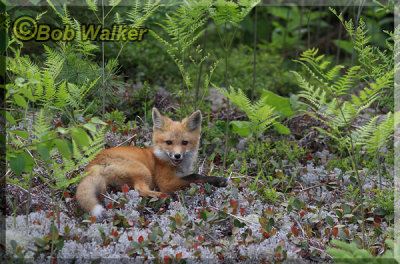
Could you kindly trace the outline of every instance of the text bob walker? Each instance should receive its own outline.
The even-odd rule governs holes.
[[[65,25],[64,28],[57,28],[47,24],[38,24],[32,17],[24,16],[15,20],[13,27],[13,31],[15,35],[19,40],[24,41],[36,40],[37,41],[46,41],[50,40],[57,41],[71,41],[75,39],[78,33],[80,34],[80,38],[83,42],[88,40],[93,41],[97,40],[104,41],[142,41],[148,30],[147,28],[133,28],[127,25],[121,24],[115,24],[108,28],[104,27],[100,24],[85,24],[81,25],[80,30],[75,30],[75,28],[70,25]]]

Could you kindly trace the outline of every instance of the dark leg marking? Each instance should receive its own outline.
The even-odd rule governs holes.
[[[205,176],[198,174],[192,174],[182,177],[182,179],[190,182],[199,183],[208,183],[214,186],[219,187],[226,187],[227,185],[227,179],[222,177],[212,176]]]

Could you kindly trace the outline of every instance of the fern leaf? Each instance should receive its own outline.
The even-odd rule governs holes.
[[[376,116],[372,118],[367,122],[367,123],[353,131],[352,132],[350,136],[352,137],[353,144],[363,146],[368,140],[372,135],[376,127],[377,121],[380,117],[381,116]]]
[[[216,24],[217,25],[221,25],[225,23],[229,23],[234,25],[236,26],[241,20],[241,16],[240,11],[238,6],[235,2],[231,1],[220,0],[216,0],[214,4],[214,8],[210,9],[210,16]]]
[[[39,140],[50,131],[51,127],[48,116],[44,108],[41,108],[37,117],[33,125],[32,132]]]
[[[62,70],[65,59],[60,53],[52,49],[45,45],[43,45],[45,49],[47,56],[45,64],[45,71],[49,72],[51,78],[56,79]]]
[[[339,76],[340,72],[340,71],[345,67],[341,65],[337,65],[333,67],[325,74],[325,75],[328,81],[333,81]]]
[[[352,87],[356,80],[356,76],[358,75],[360,68],[360,66],[353,66],[348,70],[346,74],[338,79],[335,83],[332,88],[334,93],[338,95],[343,95],[347,94],[348,90]]]
[[[48,104],[53,101],[56,97],[56,88],[54,83],[54,79],[52,78],[51,73],[49,73],[46,69],[42,75],[42,80],[44,84],[44,96],[43,100],[45,104]]]
[[[369,138],[365,141],[367,149],[370,153],[375,153],[381,149],[383,145],[393,138],[394,132],[394,126],[395,120],[394,116],[390,111],[386,116],[384,120],[378,125],[377,126],[371,134]]]
[[[157,10],[159,6],[160,0],[148,0],[146,4],[145,5],[141,4],[139,0],[136,0],[134,6],[127,14],[128,19],[127,19],[130,23],[130,27],[135,28],[143,27],[144,26],[144,22]]]
[[[70,97],[68,92],[66,88],[66,81],[63,81],[58,87],[56,94],[56,99],[55,106],[59,108],[66,106],[68,102],[69,98]]]

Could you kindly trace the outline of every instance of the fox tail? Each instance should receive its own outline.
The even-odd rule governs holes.
[[[89,212],[92,216],[99,217],[101,216],[104,210],[104,206],[100,205],[97,195],[106,192],[106,184],[105,180],[101,175],[100,168],[95,169],[89,174],[83,178],[77,189],[76,197],[79,203],[86,212]]]

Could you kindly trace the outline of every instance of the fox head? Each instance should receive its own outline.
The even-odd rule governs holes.
[[[202,116],[200,111],[198,110],[185,118],[180,122],[174,121],[167,117],[160,114],[160,113],[155,107],[152,111],[153,125],[153,137],[154,153],[157,157],[178,167],[185,172],[191,169],[192,164],[197,156],[198,147],[200,138]]]

